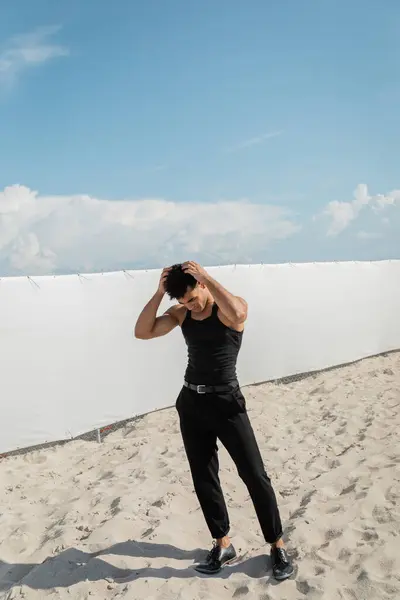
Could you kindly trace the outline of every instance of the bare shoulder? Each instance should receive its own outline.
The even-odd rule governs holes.
[[[179,325],[182,325],[183,321],[185,318],[187,309],[183,306],[178,304],[172,306],[165,311],[166,312],[164,313],[169,315],[176,320]]]
[[[246,300],[242,297],[240,296],[236,296],[238,300],[240,300],[243,304],[246,309],[247,309],[248,305]]]
[[[237,297],[243,304],[243,311],[242,315],[239,320],[234,321],[230,320],[219,308],[218,313],[218,317],[221,322],[227,327],[239,332],[243,332],[245,328],[245,323],[247,319],[247,309],[248,311],[247,303],[243,298]]]
[[[242,306],[241,315],[240,320],[239,318],[238,323],[244,325],[244,323],[247,319],[248,313],[248,306],[247,301],[243,298],[239,296],[236,296],[237,300],[239,300]]]

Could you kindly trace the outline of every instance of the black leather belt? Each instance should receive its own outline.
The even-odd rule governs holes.
[[[191,384],[184,380],[184,387],[185,387],[200,394],[212,393],[216,393],[231,392],[239,387],[238,383],[227,384],[223,385],[210,386],[206,385],[199,385]]]

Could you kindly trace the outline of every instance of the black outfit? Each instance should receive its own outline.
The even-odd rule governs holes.
[[[196,493],[211,535],[215,540],[228,535],[230,527],[228,514],[220,484],[218,473],[217,438],[221,441],[234,461],[240,476],[246,485],[253,502],[266,542],[273,544],[282,536],[282,527],[275,494],[269,478],[265,470],[255,436],[247,414],[245,400],[238,383],[236,372],[236,363],[242,340],[242,333],[225,326],[218,317],[218,306],[214,304],[211,316],[201,321],[193,319],[189,310],[182,325],[182,330],[188,349],[188,364],[185,376],[185,383],[175,404],[179,415],[181,431]]]

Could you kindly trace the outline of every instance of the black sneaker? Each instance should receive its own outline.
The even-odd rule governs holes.
[[[294,572],[294,568],[291,562],[285,549],[283,548],[273,548],[271,551],[271,559],[272,563],[273,575],[276,580],[281,581],[286,579],[290,577]]]
[[[235,549],[232,544],[227,548],[223,548],[214,543],[213,547],[208,554],[206,559],[204,563],[197,564],[194,568],[199,572],[205,574],[215,574],[219,572],[222,568],[224,566],[230,563],[236,559],[237,555]]]

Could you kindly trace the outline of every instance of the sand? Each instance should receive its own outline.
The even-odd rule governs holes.
[[[400,424],[400,352],[311,376],[289,384],[270,383],[242,389],[266,465],[276,490],[289,547],[298,571],[291,580],[278,584],[272,579],[268,555],[249,496],[225,450],[221,448],[221,476],[232,520],[232,538],[238,551],[247,553],[241,563],[211,578],[197,574],[192,567],[210,546],[210,538],[196,501],[180,436],[175,408],[150,414],[110,434],[101,444],[80,441],[3,459],[0,463],[1,490],[0,519],[0,598],[10,600],[14,598],[107,599],[186,600],[247,598],[287,600],[316,599],[339,600],[400,599],[400,447],[398,431]]]

